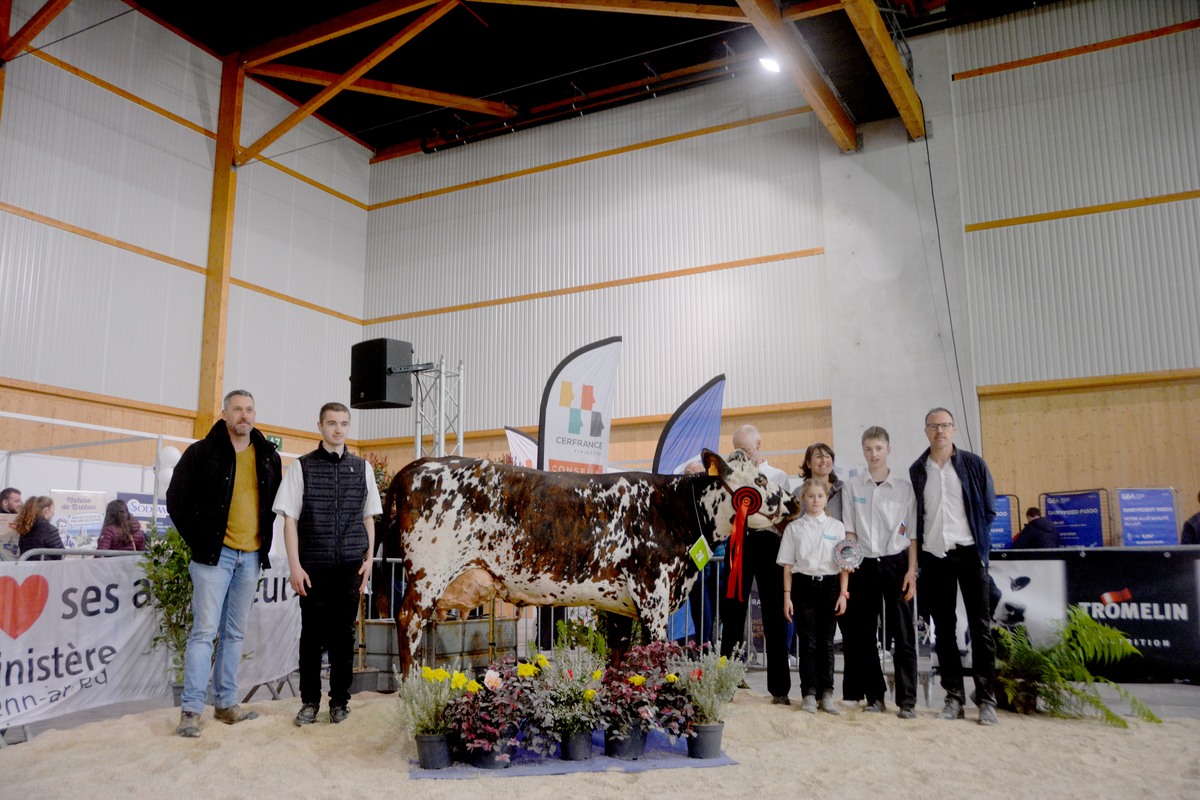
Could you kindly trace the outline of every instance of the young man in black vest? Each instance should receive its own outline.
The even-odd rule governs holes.
[[[300,597],[302,627],[299,650],[301,708],[293,722],[298,726],[315,723],[322,692],[320,674],[322,650],[329,651],[330,675],[329,721],[338,724],[348,716],[358,598],[365,589],[372,562],[375,516],[383,512],[373,471],[365,460],[344,450],[350,423],[349,408],[339,403],[327,403],[320,409],[319,424],[322,440],[317,449],[290,464],[277,496],[273,511],[284,516],[284,537],[289,562],[291,587]]]

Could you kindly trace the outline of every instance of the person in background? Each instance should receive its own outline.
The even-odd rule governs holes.
[[[107,505],[100,538],[97,544],[98,550],[114,550],[143,551],[147,548],[139,520],[131,518],[125,501],[117,499]]]
[[[1027,523],[1018,535],[1011,545],[1011,549],[1026,549],[1057,548],[1061,546],[1059,534],[1053,522],[1046,517],[1042,516],[1039,507],[1029,507],[1026,512]]]
[[[726,554],[726,544],[723,539],[714,549],[710,563],[706,564],[689,595],[690,610],[696,630],[696,640],[701,643],[711,643],[713,638],[713,612],[716,607],[718,590],[717,585],[717,571]],[[703,464],[698,461],[689,461],[684,468],[684,475],[701,474],[706,472]]]
[[[847,571],[840,569],[834,558],[835,545],[845,537],[845,530],[841,522],[828,516],[823,512],[829,489],[821,478],[809,478],[801,488],[801,499],[807,513],[787,525],[778,551],[778,563],[782,566],[783,614],[790,621],[795,613],[800,644],[799,668],[803,698],[801,710],[816,714],[818,709],[836,715],[841,713],[833,702],[833,686],[835,617],[845,613],[849,596]]]
[[[1180,545],[1196,545],[1200,544],[1200,512],[1187,519],[1184,524],[1181,531],[1180,540]],[[1200,501],[1200,495],[1199,493],[1196,500]]]
[[[963,668],[955,634],[957,626],[956,601],[961,590],[971,639],[973,669],[980,725],[995,725],[995,647],[991,632],[988,565],[991,547],[990,526],[996,515],[995,485],[985,460],[973,453],[959,449],[952,443],[956,428],[950,411],[939,407],[926,413],[924,429],[931,446],[909,467],[915,496],[921,591],[926,594],[936,633],[936,648],[946,701],[939,720],[965,719]]]
[[[53,499],[47,496],[35,496],[23,505],[14,524],[14,528],[19,535],[19,549],[20,555],[35,549],[63,549],[63,538],[49,520],[54,516],[55,506]],[[30,560],[62,560],[62,555],[32,556]]]
[[[12,487],[4,488],[0,495],[0,513],[13,514],[19,513],[22,505],[22,495],[20,491]]]

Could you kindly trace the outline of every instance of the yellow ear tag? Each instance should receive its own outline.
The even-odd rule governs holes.
[[[709,476],[717,477],[718,473],[715,463],[714,463],[709,466],[708,471]]]

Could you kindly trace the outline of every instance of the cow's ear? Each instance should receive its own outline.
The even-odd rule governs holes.
[[[730,474],[731,470],[727,463],[722,459],[720,455],[705,448],[702,452],[702,461],[707,471],[710,476],[725,478]]]

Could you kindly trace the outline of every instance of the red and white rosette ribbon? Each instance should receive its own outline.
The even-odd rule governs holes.
[[[730,578],[726,597],[732,599],[736,590],[738,600],[743,601],[743,541],[745,522],[748,517],[758,512],[762,504],[762,498],[758,491],[750,487],[741,487],[733,493],[733,501],[736,514],[730,542]]]

